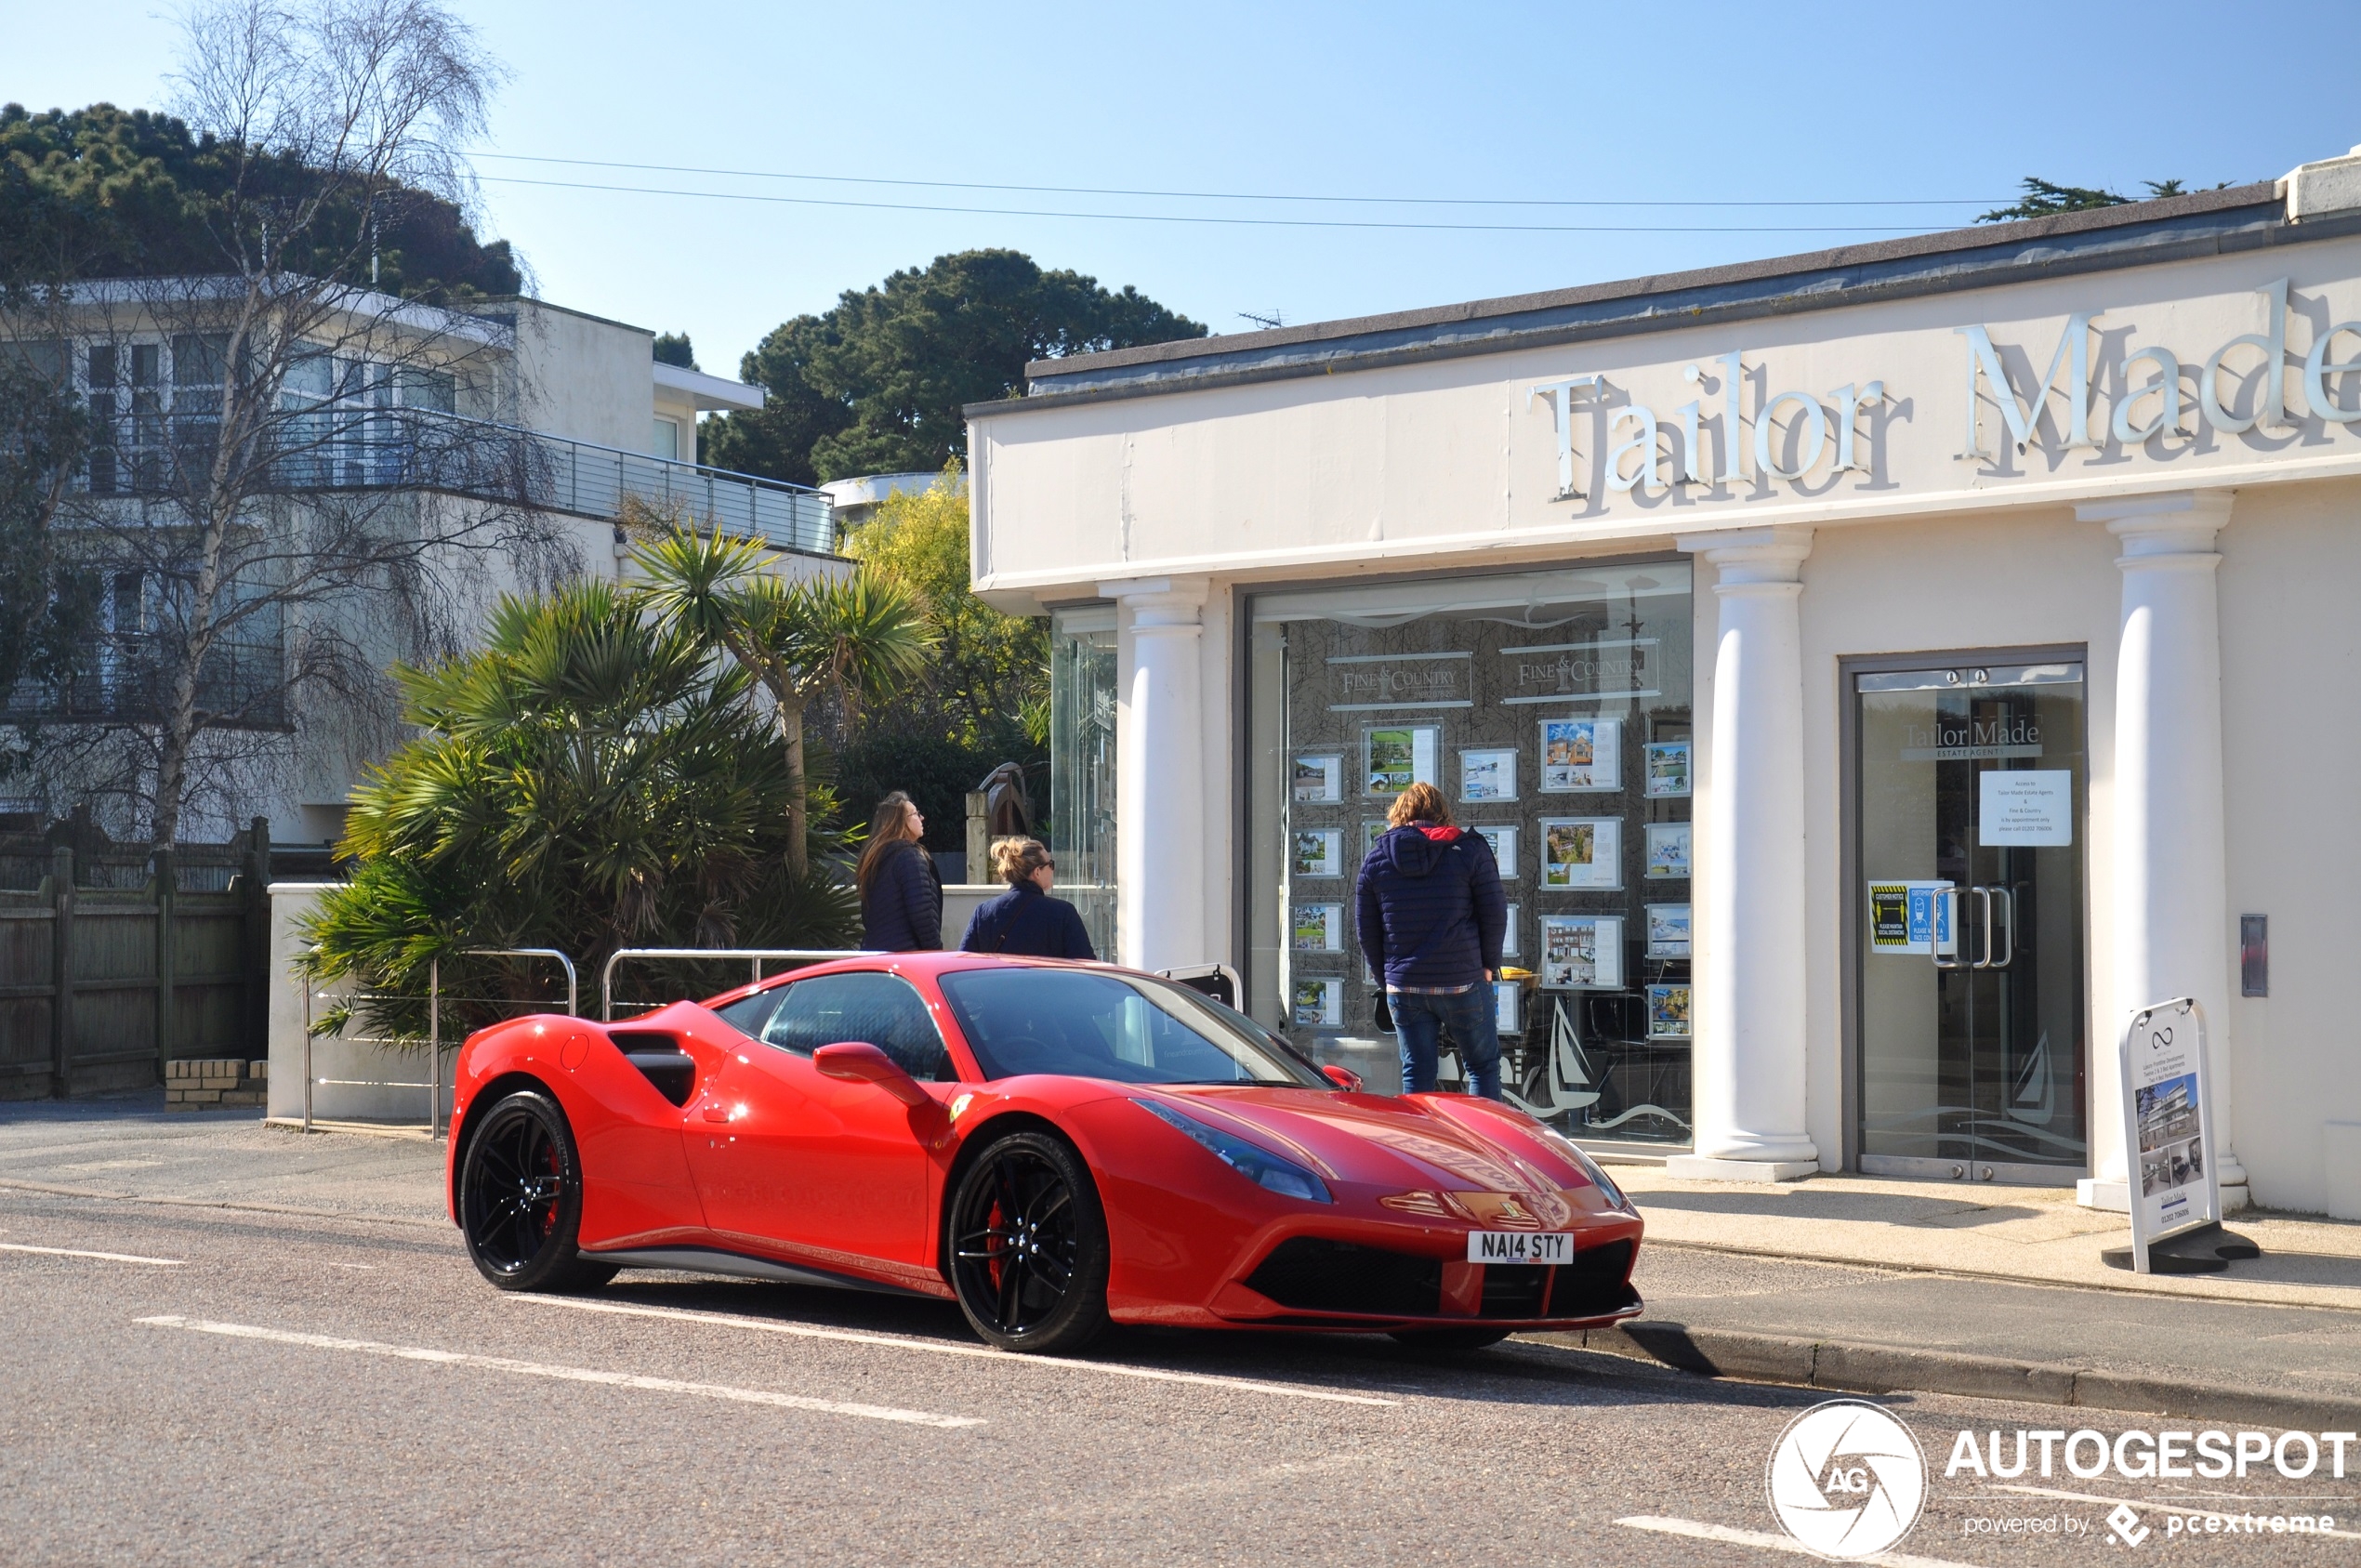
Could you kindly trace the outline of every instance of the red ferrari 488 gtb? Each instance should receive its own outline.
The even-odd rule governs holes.
[[[1642,1222],[1616,1184],[1572,1142],[1512,1107],[1457,1095],[1374,1096],[1232,1009],[1174,982],[1110,967],[933,952],[845,958],[612,1025],[559,1015],[521,1018],[478,1033],[459,1056],[447,1177],[452,1212],[482,1274],[507,1290],[592,1289],[625,1267],[678,1269],[955,1298],[981,1337],[1007,1349],[1071,1351],[1114,1323],[1382,1332],[1433,1348],[1479,1347],[1520,1329],[1600,1326],[1641,1311],[1629,1281]]]

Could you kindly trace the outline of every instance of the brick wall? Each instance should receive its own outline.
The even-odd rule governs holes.
[[[231,1107],[264,1107],[267,1088],[269,1061],[230,1058],[178,1060],[165,1063],[166,1110],[188,1111]]]

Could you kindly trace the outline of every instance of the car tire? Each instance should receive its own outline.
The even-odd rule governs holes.
[[[1103,1210],[1087,1166],[1071,1145],[1045,1132],[1023,1131],[996,1140],[979,1153],[963,1175],[944,1215],[943,1252],[955,1294],[969,1324],[982,1338],[1006,1351],[1070,1355],[1094,1339],[1107,1325],[1106,1292],[1111,1253]]]
[[[1484,1327],[1451,1327],[1394,1332],[1391,1337],[1409,1350],[1429,1355],[1459,1355],[1487,1348],[1507,1338],[1510,1330]]]
[[[596,1289],[614,1277],[616,1266],[583,1259],[577,1252],[584,1184],[577,1148],[563,1113],[552,1098],[541,1090],[520,1090],[502,1098],[470,1124],[460,1164],[459,1205],[462,1230],[471,1259],[486,1279],[500,1289],[525,1292],[566,1292]]]

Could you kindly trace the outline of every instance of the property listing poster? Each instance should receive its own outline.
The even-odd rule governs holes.
[[[1541,918],[1540,985],[1550,989],[1621,989],[1623,984],[1622,917],[1617,916],[1547,916]]]
[[[1690,875],[1691,858],[1691,824],[1684,822],[1675,823],[1652,823],[1645,825],[1644,877],[1653,880],[1686,879]]]
[[[1643,794],[1650,797],[1681,797],[1692,795],[1691,775],[1692,742],[1683,741],[1648,743],[1643,749],[1644,780]]]
[[[2151,1241],[2219,1217],[2217,1198],[2206,1166],[2203,1033],[2195,1012],[2168,1005],[2134,1016],[2125,1034],[2123,1068],[2130,1112],[2130,1141],[2137,1150],[2137,1177],[2132,1200],[2140,1209],[2137,1234]]]
[[[1297,1027],[1318,1029],[1340,1027],[1342,1022],[1342,981],[1332,978],[1297,978],[1292,984],[1293,1016]]]
[[[1296,877],[1326,877],[1341,876],[1343,872],[1343,831],[1336,828],[1295,830],[1292,872]]]
[[[1300,903],[1294,908],[1292,921],[1292,946],[1299,952],[1340,952],[1342,947],[1343,911],[1340,903]]]
[[[1478,824],[1471,830],[1485,839],[1492,850],[1502,880],[1517,879],[1519,829],[1514,825],[1489,825]]]
[[[1692,1034],[1692,987],[1685,984],[1654,984],[1647,987],[1648,1032],[1651,1039],[1688,1039]]]
[[[1577,819],[1542,819],[1542,887],[1555,889],[1611,889],[1620,887],[1620,818],[1581,818]]]
[[[1685,959],[1691,956],[1692,909],[1688,903],[1650,903],[1643,906],[1645,941],[1643,951],[1645,956],[1659,959]]]
[[[1298,755],[1291,763],[1293,798],[1301,803],[1329,803],[1340,800],[1343,758],[1339,755]]]
[[[1486,803],[1518,800],[1516,754],[1513,748],[1496,749],[1464,750],[1459,753],[1461,767],[1460,799],[1467,802]]]
[[[1620,789],[1620,720],[1609,718],[1547,719],[1540,721],[1542,763],[1539,788],[1544,793],[1611,791]]]
[[[1398,796],[1413,783],[1437,784],[1441,732],[1438,726],[1424,725],[1369,729],[1365,731],[1365,795],[1376,797]]]

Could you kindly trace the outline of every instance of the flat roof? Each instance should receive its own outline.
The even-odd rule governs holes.
[[[2361,232],[2361,211],[2288,222],[2281,180],[2262,182],[2022,221],[1979,226],[1720,267],[1392,313],[1035,361],[1028,364],[1029,395],[967,405],[969,418],[992,417],[1088,402],[1516,349],[1971,289],[2328,239]]]

